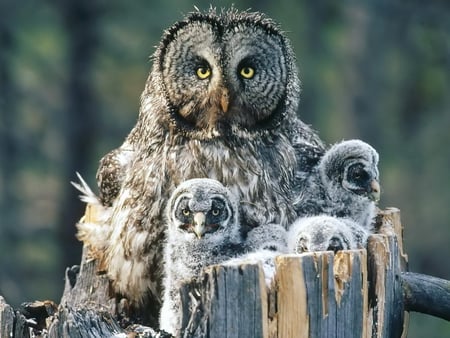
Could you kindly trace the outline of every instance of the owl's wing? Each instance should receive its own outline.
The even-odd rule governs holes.
[[[331,214],[331,206],[327,191],[322,182],[320,176],[317,166],[312,169],[311,173],[304,173],[306,177],[303,180],[300,185],[293,190],[294,193],[293,200],[294,209],[299,217],[326,214]]]
[[[316,131],[315,131],[309,126],[300,120],[293,121],[291,140],[298,159],[298,171],[308,173],[316,166],[324,154],[326,148],[323,142],[319,137]]]
[[[100,161],[96,176],[99,190],[99,198],[104,206],[111,206],[118,195],[122,186],[127,169],[135,153],[131,145],[125,143],[120,147],[115,149],[106,154]]]
[[[325,146],[315,131],[313,131],[310,127],[299,120],[292,123],[294,123],[291,136],[291,141],[295,151],[297,159],[297,164],[295,172],[295,184],[292,190],[295,194],[299,194],[306,190],[308,184],[311,185],[308,181],[312,172],[316,170],[320,160],[325,152]]]

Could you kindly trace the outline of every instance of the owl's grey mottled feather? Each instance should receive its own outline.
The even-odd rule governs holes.
[[[376,210],[376,203],[379,198],[380,192],[378,163],[379,157],[375,149],[365,142],[358,140],[348,140],[336,144],[327,150],[317,166],[312,172],[308,179],[306,188],[299,194],[295,202],[299,215],[303,216],[324,214],[349,218],[366,228],[371,229]]]
[[[245,244],[246,250],[250,252],[262,250],[266,250],[278,252],[278,254],[285,253],[287,252],[287,232],[285,228],[280,225],[276,224],[263,224],[249,231],[245,240]]]
[[[276,256],[283,254],[288,253],[287,242],[287,232],[285,228],[278,224],[264,224],[250,230],[243,244],[246,253],[235,258],[229,260],[224,264],[237,264],[258,263],[262,266],[265,277],[266,284],[269,288],[275,273],[275,264],[274,260]]]
[[[214,264],[219,264],[242,252],[242,242],[238,220],[238,213],[237,204],[229,190],[216,180],[206,179],[191,179],[181,184],[174,192],[168,203],[167,214],[168,221],[167,232],[167,242],[165,250],[165,260],[164,299],[161,312],[160,328],[177,336],[181,323],[181,308],[179,292],[182,283],[196,277],[204,267]]]
[[[102,157],[96,176],[99,190],[99,198],[103,205],[110,207],[118,195],[122,186],[126,170],[134,154],[133,150],[131,145],[125,142],[121,147],[113,150]]]
[[[105,251],[107,272],[116,293],[124,295],[134,304],[141,305],[156,318],[161,298],[162,252],[165,235],[164,210],[170,195],[181,182],[195,177],[207,177],[219,180],[240,199],[240,222],[244,233],[256,226],[272,223],[287,227],[297,216],[293,206],[293,194],[302,190],[309,172],[323,154],[323,144],[314,131],[297,117],[300,88],[294,57],[289,41],[273,21],[258,13],[238,12],[233,9],[217,13],[213,10],[206,13],[192,13],[165,31],[153,58],[153,66],[141,98],[141,106],[138,121],[121,148],[102,162],[98,177],[103,203],[112,207],[107,222],[112,229],[110,245]],[[128,148],[126,155],[121,153]]]
[[[269,288],[271,285],[276,271],[275,262],[275,258],[280,255],[287,253],[287,247],[282,249],[284,251],[274,251],[272,248],[268,249],[263,248],[256,251],[250,252],[229,260],[223,263],[225,265],[233,265],[256,264],[260,264],[263,270],[266,286]]]
[[[341,218],[325,215],[313,216],[300,218],[290,227],[288,234],[288,251],[292,253],[301,253],[307,251],[332,251],[356,249],[363,248],[365,245],[369,231],[355,222],[349,219]]]

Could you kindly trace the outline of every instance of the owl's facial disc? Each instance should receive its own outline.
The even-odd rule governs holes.
[[[231,215],[229,211],[227,202],[223,197],[214,195],[210,196],[205,196],[201,190],[190,194],[183,194],[177,198],[174,207],[174,212],[171,216],[178,221],[177,222],[179,230],[195,234],[198,239],[203,238],[206,234],[213,233],[227,225]]]
[[[240,22],[227,24],[217,22],[213,23],[206,21],[192,21],[173,32],[160,56],[160,66],[168,103],[171,109],[171,115],[178,125],[188,130],[207,131],[207,135],[219,135],[231,131],[232,127],[252,128],[259,124],[266,125],[278,111],[282,111],[286,88],[288,70],[284,53],[284,43],[281,37],[275,34],[269,35],[260,27],[253,27]]]
[[[179,28],[171,34],[166,47],[161,53],[159,62],[166,94],[166,98],[170,106],[172,116],[179,125],[188,129],[211,129],[215,126],[219,116],[224,114],[228,110],[229,98],[228,89],[224,86],[220,61],[220,44],[216,29],[209,22],[193,21]]]
[[[224,53],[224,71],[230,91],[230,106],[227,116],[231,123],[247,128],[252,128],[266,125],[277,119],[284,108],[284,104],[288,78],[288,62],[285,55],[285,47],[283,39],[276,34],[270,35],[262,28],[249,25],[244,22],[239,22],[225,30],[222,41],[226,49]]]
[[[342,183],[343,187],[350,191],[359,195],[365,196],[371,200],[376,201],[380,200],[380,185],[377,179],[371,175],[370,170],[367,169],[363,163],[357,162],[348,166],[345,171],[345,175],[344,179]]]

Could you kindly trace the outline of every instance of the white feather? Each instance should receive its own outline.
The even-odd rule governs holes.
[[[88,204],[100,204],[101,206],[101,203],[97,195],[93,192],[89,186],[78,172],[76,172],[76,174],[80,182],[81,183],[71,182],[71,183],[74,187],[82,193],[83,194],[79,196],[81,201],[82,201]]]

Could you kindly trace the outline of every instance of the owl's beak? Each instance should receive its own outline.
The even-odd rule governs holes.
[[[228,111],[229,103],[229,93],[228,89],[224,88],[223,87],[220,99],[220,105],[221,107],[223,112],[225,113]]]
[[[198,212],[194,214],[194,233],[196,234],[197,238],[201,238],[205,232],[205,213],[201,212]]]
[[[370,200],[377,202],[380,200],[380,196],[381,190],[379,182],[375,179],[373,179],[370,183],[370,187],[368,196]]]

